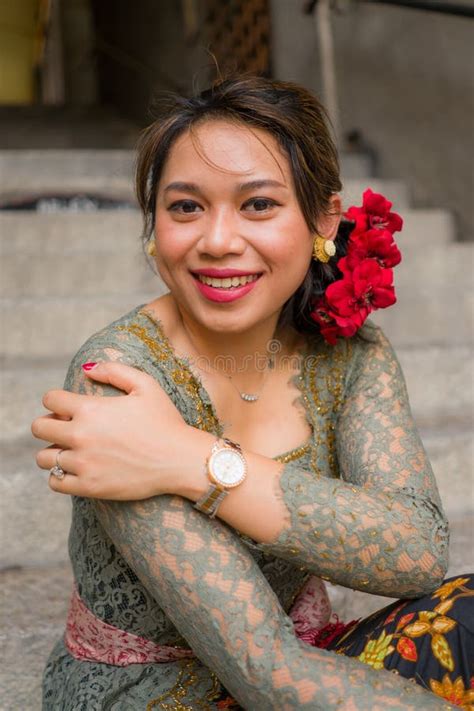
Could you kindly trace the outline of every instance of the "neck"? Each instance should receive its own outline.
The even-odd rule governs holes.
[[[265,320],[244,331],[224,333],[220,330],[212,330],[198,323],[190,317],[188,313],[176,305],[185,339],[189,344],[188,355],[199,359],[198,365],[205,370],[209,367],[232,377],[237,374],[237,379],[241,373],[243,377],[264,372],[267,368],[268,358],[273,355],[275,366],[281,356],[291,352],[296,342],[297,333],[287,329],[284,333],[277,329],[279,312],[272,314]]]

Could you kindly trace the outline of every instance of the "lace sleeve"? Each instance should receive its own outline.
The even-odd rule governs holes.
[[[370,326],[368,339],[357,337],[346,377],[343,402],[333,426],[338,473],[340,478],[335,480],[305,471],[294,462],[286,464],[278,481],[279,492],[289,512],[288,522],[275,541],[258,545],[264,551],[305,564],[316,574],[334,583],[371,593],[393,597],[415,597],[430,593],[441,583],[447,571],[449,532],[432,469],[412,417],[404,378],[393,348],[379,327]]]
[[[125,559],[203,663],[215,672],[222,683],[244,708],[265,711],[281,711],[292,709],[329,711],[340,708],[364,711],[381,709],[442,709],[447,707],[434,695],[385,671],[377,671],[355,660],[304,644],[297,639],[292,621],[284,612],[277,598],[251,554],[230,527],[197,512],[189,501],[175,496],[160,496],[137,502],[118,502],[94,500],[97,514],[104,528]],[[87,360],[121,360],[130,364],[133,359],[116,348],[97,349],[89,348],[79,353],[68,374],[67,388],[78,392],[120,396],[120,391],[108,386],[97,385],[86,379],[79,365]]]

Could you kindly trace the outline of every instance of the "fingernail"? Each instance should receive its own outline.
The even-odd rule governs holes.
[[[89,362],[82,365],[83,370],[88,371],[89,371],[96,367],[98,363],[94,362]]]

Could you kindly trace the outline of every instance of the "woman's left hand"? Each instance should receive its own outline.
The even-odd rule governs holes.
[[[84,373],[98,382],[109,384],[125,392],[125,396],[111,397],[77,394],[62,390],[51,390],[44,395],[43,404],[52,414],[36,418],[32,424],[32,432],[35,437],[55,444],[38,452],[36,460],[41,469],[51,469],[57,462],[67,474],[62,480],[51,474],[49,482],[51,488],[62,493],[88,497],[121,500],[142,499],[165,493],[178,493],[180,476],[184,467],[191,464],[183,454],[191,447],[195,437],[206,434],[186,424],[178,410],[156,380],[135,368],[115,362],[102,362]]]

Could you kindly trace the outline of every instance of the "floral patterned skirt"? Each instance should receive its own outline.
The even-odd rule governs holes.
[[[324,633],[314,645],[351,657],[355,657],[376,669],[386,669],[406,678],[467,711],[474,711],[474,574],[447,578],[441,586],[431,594],[417,599],[399,600],[365,618],[359,620],[334,638],[334,625],[328,627],[330,641],[324,639]],[[217,703],[217,707],[234,711],[241,708],[232,698],[224,693]]]

